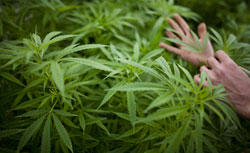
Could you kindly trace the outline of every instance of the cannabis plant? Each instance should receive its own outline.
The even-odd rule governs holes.
[[[98,0],[90,1],[48,0],[10,1],[4,0],[1,4],[0,23],[0,101],[0,152],[39,152],[46,153],[53,152],[58,153],[83,152],[104,153],[125,153],[129,152],[140,153],[176,153],[180,152],[191,153],[248,152],[250,134],[247,130],[250,122],[238,117],[226,94],[223,85],[213,86],[205,72],[201,73],[201,84],[197,85],[193,79],[193,75],[198,72],[189,64],[158,47],[158,43],[163,40],[167,43],[183,43],[183,42],[165,38],[163,31],[169,27],[165,19],[171,17],[176,12],[193,22],[200,19],[199,15],[182,6],[176,4],[171,0],[143,0],[135,1],[110,0],[104,1]],[[204,43],[197,46],[187,46],[192,51],[200,51],[210,38],[213,42],[215,49],[223,49],[243,67],[248,68],[249,44],[241,42],[232,34],[211,29]],[[203,88],[204,81],[211,83],[209,87]]]

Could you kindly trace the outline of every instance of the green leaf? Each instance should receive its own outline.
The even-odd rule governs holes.
[[[130,83],[117,87],[115,87],[108,90],[124,91],[139,91],[154,90],[167,90],[169,89],[165,86],[159,84],[153,83],[140,82],[136,82],[134,83]]]
[[[57,131],[61,139],[64,143],[71,151],[72,152],[73,152],[71,140],[69,135],[65,128],[62,124],[60,120],[53,114],[53,120]]]
[[[208,141],[210,140],[208,140],[203,137],[202,138],[202,142],[204,142],[204,143],[209,149],[212,153],[218,153],[218,152],[215,146],[210,142]]]
[[[183,139],[187,134],[188,132],[187,131],[189,126],[190,118],[192,117],[188,116],[190,117],[186,118],[182,126],[180,127],[182,128],[179,128],[170,140],[169,145],[166,150],[167,153],[175,153],[178,149],[179,151],[179,147],[181,144]]]
[[[50,143],[51,139],[50,132],[51,119],[51,115],[49,114],[45,123],[44,130],[43,128],[42,140],[41,149],[41,153],[50,153]]]
[[[97,109],[98,109],[110,100],[112,97],[117,91],[115,90],[109,90],[105,96],[101,103],[98,107]],[[123,84],[124,82],[125,81],[120,81],[122,82],[119,82],[115,85],[112,87],[117,87]]]
[[[133,126],[134,126],[134,122],[136,121],[136,108],[135,97],[133,92],[129,92],[128,90],[127,95],[127,105],[130,118],[130,120]]]
[[[221,47],[225,46],[224,45],[223,46],[224,42],[222,38],[219,33],[215,30],[211,28],[210,29],[215,36],[216,37],[212,36],[210,37]]]
[[[163,76],[161,76],[158,72],[153,69],[140,64],[135,62],[123,59],[119,59],[121,62],[134,66],[142,70],[147,73],[148,73],[153,76],[161,80],[163,80]]]
[[[188,110],[188,107],[184,106],[173,106],[175,107],[164,108],[160,109],[154,113],[150,115],[149,115],[145,118],[142,119],[136,122],[139,122],[137,123],[142,122],[146,122],[159,120],[167,118],[167,117],[176,115],[180,113],[182,113]]]
[[[22,86],[24,86],[24,84],[14,76],[12,74],[5,72],[1,71],[0,74],[1,76],[8,80],[18,84]]]
[[[96,69],[102,70],[105,71],[112,71],[110,72],[114,71],[113,69],[103,64],[96,61],[90,59],[78,58],[64,58],[63,60],[77,63],[92,67]]]
[[[54,109],[53,111],[59,115],[70,117],[76,116],[78,115],[73,114],[63,110],[58,110]]]
[[[202,48],[203,49],[205,49],[207,47],[209,40],[209,35],[210,37],[209,33],[206,33],[206,34],[203,41]]]
[[[136,62],[139,60],[140,52],[139,44],[137,43],[135,43],[133,51],[134,51],[133,57]]]
[[[225,121],[224,117],[219,110],[218,111],[215,107],[208,103],[203,103],[206,105],[216,114],[219,116],[222,121]]]
[[[42,99],[43,99],[47,96],[42,96],[35,99],[32,99],[24,102],[14,108],[13,110],[18,110],[30,107],[32,107],[37,104],[37,103],[42,101]]]
[[[135,129],[131,129],[125,132],[119,137],[117,138],[120,139],[131,136],[137,133],[143,129],[143,126],[137,126],[139,127],[135,127]]]
[[[34,110],[30,111],[16,117],[32,117],[41,115],[46,113],[47,112],[49,111],[47,110]]]
[[[39,50],[45,49],[46,50],[48,46],[52,44],[63,40],[66,39],[73,37],[75,37],[75,35],[60,35],[62,36],[58,36],[52,39],[47,42],[43,41],[43,43],[39,48],[38,50],[41,51]]]
[[[106,47],[106,45],[96,44],[88,44],[86,45],[82,45],[72,48],[67,49],[68,47],[63,50],[64,51],[59,51],[58,54],[57,58],[56,56],[57,60],[59,58],[61,58],[67,55],[80,51],[90,49],[101,48]],[[74,46],[73,44],[72,46]],[[71,47],[70,45],[69,47]]]
[[[172,98],[173,97],[175,93],[167,92],[169,93],[166,93],[160,96],[156,99],[148,106],[144,112],[145,113],[149,111],[149,110],[153,108],[161,105],[164,104],[168,103]]]
[[[194,152],[194,144],[195,146],[194,138],[193,131],[191,131],[190,136],[189,142],[188,143],[187,148],[185,152],[189,153]]]
[[[65,122],[65,126],[66,126],[79,129],[80,127],[74,124],[70,118],[62,117],[62,120],[64,124]]]
[[[79,122],[81,127],[83,131],[84,132],[85,132],[86,126],[85,119],[82,113],[78,115],[79,117]]]
[[[64,78],[64,74],[63,70],[62,70],[57,62],[52,62],[51,65],[50,70],[52,74],[53,81],[54,81],[62,96],[65,97],[65,93]]]
[[[9,129],[7,130],[1,130],[0,133],[0,139],[3,138],[8,137],[12,135],[15,135],[16,134],[24,131],[24,129]]]
[[[21,150],[27,143],[36,131],[39,129],[45,118],[45,115],[39,118],[34,122],[26,129],[19,142],[17,149],[18,152],[22,151]]]
[[[195,123],[195,130],[194,134],[196,147],[196,151],[200,153],[203,153],[203,148],[202,141],[199,139],[203,137],[202,132],[202,124],[199,117],[197,113],[194,113]]]
[[[178,65],[180,68],[184,73],[188,79],[190,83],[191,83],[194,88],[196,85],[193,78],[189,72],[183,67],[179,65]]]
[[[143,61],[148,60],[156,56],[162,54],[160,53],[164,52],[164,49],[160,48],[162,49],[156,49],[152,51],[151,51],[142,57],[140,61]]]

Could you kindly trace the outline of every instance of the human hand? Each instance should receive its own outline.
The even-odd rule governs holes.
[[[214,51],[210,41],[209,40],[206,46],[203,51],[204,52],[195,52],[189,51],[184,48],[188,47],[180,44],[175,44],[179,47],[174,47],[170,45],[168,45],[164,43],[159,43],[160,47],[164,48],[173,53],[178,55],[185,60],[190,62],[196,66],[199,67],[202,62],[206,63],[207,59],[208,58],[214,55]],[[177,36],[172,32],[168,30],[166,30],[165,34],[170,38],[177,39],[181,40],[193,46],[195,46],[198,44],[194,44],[195,40],[192,34],[188,25],[185,21],[180,15],[176,14],[175,13],[174,17],[178,24],[173,20],[169,18],[169,23],[173,29],[177,31],[180,34]],[[207,32],[205,23],[201,23],[198,27],[198,34],[200,38],[200,43],[202,44]]]
[[[249,119],[250,119],[250,79],[246,73],[242,71],[242,69],[223,51],[218,51],[215,53],[215,57],[209,57],[207,61],[209,68],[205,66],[200,67],[200,72],[205,71],[209,77],[213,85],[216,85],[220,84],[224,85],[227,94],[229,99],[236,109],[239,114]],[[200,74],[194,76],[194,78],[195,82],[199,84],[201,80],[200,75]],[[204,82],[204,86],[209,86],[208,82]]]

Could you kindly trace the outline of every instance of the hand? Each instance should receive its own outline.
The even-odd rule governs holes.
[[[207,61],[209,68],[205,66],[200,67],[200,71],[205,71],[208,75],[213,85],[217,85],[220,84],[224,85],[227,94],[229,94],[228,97],[231,102],[235,107],[237,111],[240,115],[244,116],[249,119],[250,119],[250,79],[246,73],[242,71],[242,69],[223,51],[218,51],[215,53],[215,57],[209,57]],[[194,77],[194,79],[196,83],[200,83],[200,76],[199,74]],[[205,82],[204,86],[209,86],[208,82]]]
[[[164,43],[159,43],[160,47],[167,49],[169,51],[178,55],[185,60],[190,62],[196,66],[199,67],[202,62],[206,63],[207,59],[208,58],[214,55],[214,51],[210,41],[209,41],[203,52],[195,52],[189,51],[185,49],[188,46],[179,45],[181,44],[175,44],[179,47],[174,47],[166,44]],[[170,38],[178,39],[183,41],[191,45],[195,46],[194,42],[194,39],[190,31],[190,29],[188,25],[185,21],[180,15],[176,14],[173,16],[178,23],[178,25],[174,20],[170,19],[169,22],[172,28],[181,34],[177,36],[175,34],[168,30],[165,31],[166,35]],[[201,23],[198,27],[198,33],[200,38],[200,42],[202,45],[205,36],[207,32],[206,29],[206,25],[203,23]],[[192,40],[193,40],[193,41],[189,41]]]

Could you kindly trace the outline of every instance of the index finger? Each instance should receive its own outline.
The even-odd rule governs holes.
[[[216,52],[214,56],[221,62],[219,63],[229,62],[227,61],[232,61],[232,60],[224,51],[220,50]]]
[[[174,17],[177,21],[185,33],[186,35],[190,34],[190,29],[188,25],[184,19],[178,14],[175,14]]]

